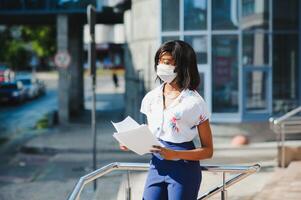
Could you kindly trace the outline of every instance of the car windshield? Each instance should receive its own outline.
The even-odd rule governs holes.
[[[0,84],[0,89],[17,89],[17,84]]]

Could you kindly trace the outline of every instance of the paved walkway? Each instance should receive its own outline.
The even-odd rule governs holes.
[[[285,169],[278,169],[274,172],[269,181],[264,187],[262,191],[257,195],[255,196],[254,200],[300,200],[301,198],[301,161],[297,161],[299,162],[293,162]]]

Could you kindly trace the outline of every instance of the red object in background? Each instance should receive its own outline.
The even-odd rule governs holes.
[[[1,64],[0,65],[0,83],[2,82],[6,82],[11,81],[12,78],[13,80],[14,75],[13,71],[11,71],[7,65]]]
[[[242,135],[237,135],[232,139],[231,144],[233,146],[240,146],[249,144],[249,140],[246,136]]]

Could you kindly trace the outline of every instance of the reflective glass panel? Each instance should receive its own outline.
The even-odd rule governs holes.
[[[240,22],[241,28],[245,30],[264,29],[268,29],[269,27],[269,0],[241,0],[242,8],[242,16]]]
[[[179,15],[180,11],[179,8],[179,0],[162,0],[162,31],[178,31],[179,29]]]
[[[185,36],[183,40],[190,44],[193,48],[197,56],[197,63],[200,64],[207,64],[207,37],[205,36]]]
[[[267,110],[268,103],[267,102],[267,97],[266,92],[267,88],[267,72],[261,71],[251,71],[253,72],[248,72],[246,75],[246,101],[246,110],[252,112]]]
[[[269,48],[268,34],[259,33],[255,33],[253,34],[243,34],[243,55],[242,59],[243,65],[253,65],[257,66],[261,65],[268,65],[269,61],[269,51],[268,46]]]
[[[300,95],[299,90],[300,76],[299,53],[299,47],[298,49],[299,39],[298,34],[275,34],[273,37],[273,109],[275,113],[285,113],[299,105],[299,99]]]
[[[13,10],[21,12],[24,11],[28,11],[32,10],[34,11],[41,10],[50,11],[71,10],[69,11],[75,10],[83,12],[86,12],[86,9],[89,4],[95,5],[97,9],[99,4],[100,6],[100,2],[95,0],[1,0],[0,6],[0,10]]]
[[[276,30],[299,30],[299,26],[300,14],[299,8],[300,0],[273,0],[273,29]]]
[[[187,30],[197,30],[206,29],[207,27],[207,0],[184,0],[184,29]]]
[[[86,9],[86,8],[89,4],[96,5],[96,0],[57,0],[57,8],[62,9]]]
[[[212,92],[213,104],[213,112],[222,113],[231,113],[238,112],[238,39],[237,35],[214,35],[212,38],[212,62],[213,66],[212,71],[212,82],[213,88]]]
[[[173,40],[179,40],[179,36],[163,36],[162,39],[162,43]]]
[[[238,18],[238,0],[212,0],[212,28],[215,30],[238,29]]]

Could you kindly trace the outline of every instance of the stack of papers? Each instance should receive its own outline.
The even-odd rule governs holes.
[[[117,132],[113,134],[113,137],[120,143],[125,146],[129,149],[138,154],[141,155],[148,153],[150,153],[150,148],[151,150],[153,145],[163,146],[151,132],[147,126],[148,125],[139,125],[135,120],[128,116],[127,118],[120,122],[116,123],[111,122],[117,131]]]

